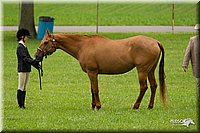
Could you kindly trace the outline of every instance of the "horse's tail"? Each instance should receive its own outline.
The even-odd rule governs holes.
[[[165,107],[166,103],[166,90],[165,79],[164,64],[164,59],[165,53],[164,48],[161,43],[158,42],[158,45],[162,53],[162,55],[159,66],[159,76],[160,90],[160,95],[161,101],[164,107]]]

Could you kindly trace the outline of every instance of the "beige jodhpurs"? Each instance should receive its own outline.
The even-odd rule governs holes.
[[[18,75],[18,90],[25,91],[26,91],[26,87],[27,87],[30,75],[30,72],[19,72]]]

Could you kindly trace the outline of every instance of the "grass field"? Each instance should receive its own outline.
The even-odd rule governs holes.
[[[23,131],[48,131],[52,130],[57,131],[174,131],[183,131],[188,132],[197,130],[197,120],[196,93],[196,85],[195,78],[192,76],[191,65],[188,72],[184,73],[181,67],[183,57],[189,38],[196,33],[178,33],[174,34],[168,33],[103,33],[100,34],[113,39],[118,39],[143,34],[154,38],[162,42],[165,48],[166,53],[165,64],[166,80],[168,93],[167,100],[167,106],[164,110],[160,104],[159,93],[159,89],[157,90],[154,109],[150,110],[147,109],[149,101],[150,91],[148,89],[139,109],[137,110],[132,110],[132,107],[139,93],[139,86],[136,69],[133,70],[125,74],[112,76],[104,75],[99,75],[100,99],[103,107],[98,111],[93,111],[91,108],[91,97],[89,80],[86,74],[82,72],[78,62],[73,58],[64,52],[59,50],[43,61],[44,72],[43,83],[43,90],[39,90],[39,84],[38,73],[33,67],[27,92],[26,103],[26,110],[22,110],[17,107],[16,95],[17,89],[17,64],[16,51],[17,43],[15,37],[15,32],[4,32],[3,43],[4,41],[3,59],[4,57],[3,65],[4,69],[3,80],[4,112],[3,127],[4,131],[18,130]],[[172,124],[171,121],[182,120],[186,118],[192,118],[196,124],[192,125],[188,128],[178,124]],[[41,41],[36,40],[30,40],[27,44],[32,57]],[[158,71],[156,71],[156,77],[158,77]]]
[[[100,1],[99,8],[99,25],[159,25],[166,26],[171,25],[171,20],[172,16],[171,9],[172,8],[170,3],[133,3],[101,3]],[[96,2],[92,3],[48,3],[50,4],[44,3],[35,3],[35,9],[34,7],[35,15],[35,24],[38,26],[39,16],[51,16],[55,18],[55,25],[96,25]],[[192,26],[196,24],[196,15],[197,17],[196,8],[196,2],[192,3],[175,3],[175,25],[188,25]],[[19,21],[18,22],[19,14],[19,3],[3,3],[3,25],[17,25]]]

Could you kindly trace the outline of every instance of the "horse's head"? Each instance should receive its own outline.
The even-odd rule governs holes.
[[[56,51],[56,42],[54,37],[53,34],[50,33],[48,29],[47,28],[46,33],[42,41],[41,41],[40,45],[37,49],[37,52],[35,53],[35,57],[37,61],[42,61],[42,60],[44,56],[46,57],[47,55],[51,55],[52,53]]]

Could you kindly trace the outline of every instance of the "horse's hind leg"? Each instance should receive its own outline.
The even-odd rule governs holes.
[[[149,74],[148,75],[148,79],[150,84],[151,92],[150,102],[148,108],[151,109],[153,108],[155,95],[156,91],[157,85],[154,73],[154,69],[152,72],[151,70]]]
[[[92,100],[92,108],[93,110],[96,106],[97,109],[99,109],[101,108],[100,99],[99,101],[99,96],[98,91],[99,93],[98,86],[98,81],[97,76],[98,76],[96,72],[92,71],[88,71],[87,73],[90,80],[91,86]]]
[[[133,107],[133,109],[138,109],[142,100],[143,97],[148,87],[147,86],[147,74],[143,72],[138,72],[140,87],[140,93]]]

